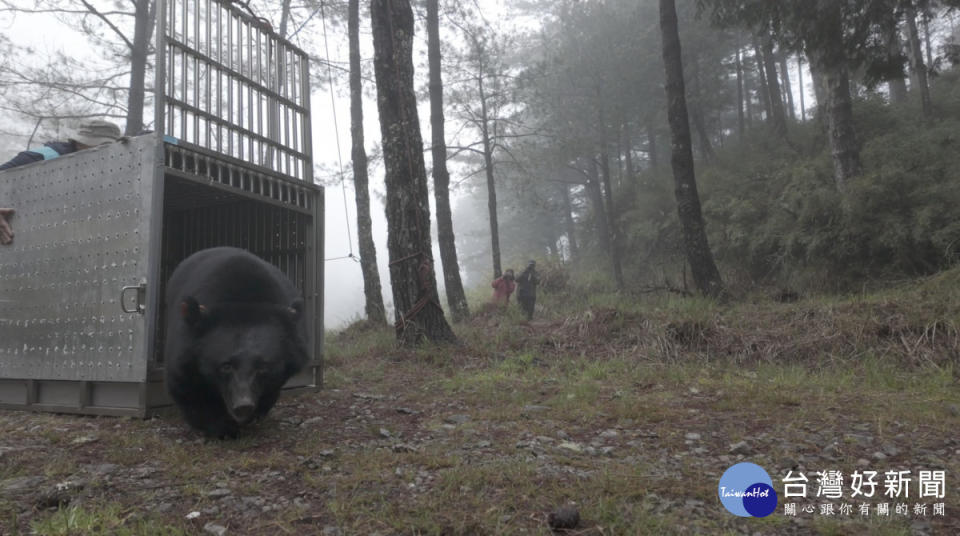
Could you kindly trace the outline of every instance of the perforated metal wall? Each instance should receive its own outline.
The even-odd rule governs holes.
[[[124,313],[121,308],[121,287],[138,285],[148,279],[147,249],[156,155],[156,137],[147,136],[133,139],[127,144],[115,143],[51,160],[0,172],[0,200],[17,210],[13,223],[16,234],[15,244],[0,248],[0,378],[112,381],[145,381],[147,372],[145,325],[143,315]]]

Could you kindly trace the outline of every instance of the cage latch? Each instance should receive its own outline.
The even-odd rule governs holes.
[[[135,286],[126,286],[122,288],[120,299],[122,310],[126,313],[134,313],[145,314],[146,288],[146,283],[145,281]]]

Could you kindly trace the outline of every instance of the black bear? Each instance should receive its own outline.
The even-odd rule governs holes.
[[[173,271],[166,288],[166,332],[164,352],[167,388],[189,425],[213,437],[235,437],[241,426],[265,415],[277,401],[282,387],[289,378],[299,372],[308,360],[306,323],[301,295],[291,281],[277,268],[245,250],[229,247],[218,247],[199,251],[186,259]]]

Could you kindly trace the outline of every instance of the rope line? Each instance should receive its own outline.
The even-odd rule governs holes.
[[[348,258],[359,262],[359,258],[355,256],[352,246],[352,234],[346,190],[344,168],[339,133],[338,120],[334,90],[334,84],[331,65],[325,14],[324,3],[322,0],[319,6],[298,28],[292,35],[291,40],[307,24],[318,11],[321,15],[325,57],[328,74],[328,81],[331,103],[331,108],[336,142],[337,154],[346,227],[348,238],[348,255],[325,260],[336,260]]]

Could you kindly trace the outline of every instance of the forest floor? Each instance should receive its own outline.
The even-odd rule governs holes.
[[[877,293],[843,298],[803,298],[791,304],[756,295],[721,305],[697,299],[601,296],[559,299],[545,293],[537,319],[527,324],[514,312],[478,314],[457,329],[464,346],[396,350],[390,330],[353,327],[328,338],[324,389],[283,398],[269,417],[232,442],[203,440],[173,412],[148,420],[0,412],[0,534],[323,534],[549,534],[548,513],[574,502],[581,520],[568,534],[960,534],[960,331],[960,270]],[[743,460],[765,467],[780,494],[788,472],[808,478],[806,498],[781,496],[776,511],[766,518],[740,518],[724,510],[718,499],[718,482],[726,469]],[[842,498],[817,497],[817,471],[842,472]],[[876,470],[877,491],[872,498],[852,497],[851,473]],[[887,497],[883,483],[887,471],[909,471],[909,496]],[[943,497],[921,497],[920,471],[945,471]],[[786,503],[797,504],[796,516],[786,514]]]

